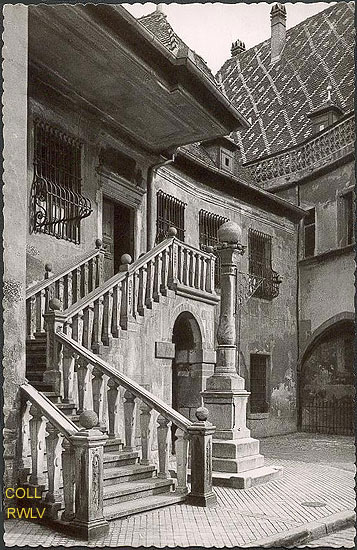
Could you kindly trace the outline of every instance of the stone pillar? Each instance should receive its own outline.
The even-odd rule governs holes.
[[[280,475],[281,469],[264,467],[264,458],[259,452],[259,441],[250,437],[250,431],[246,425],[246,410],[249,393],[245,389],[245,380],[237,374],[236,355],[236,325],[235,321],[237,297],[237,269],[239,256],[244,253],[245,247],[240,244],[241,230],[234,222],[227,222],[220,227],[218,234],[221,243],[216,249],[221,261],[221,293],[220,316],[217,337],[218,344],[217,353],[217,361],[213,375],[207,379],[206,389],[202,394],[205,407],[209,410],[211,421],[217,426],[213,441],[213,483],[231,486],[238,488],[246,488],[269,480]]]
[[[79,421],[83,428],[78,434],[71,437],[71,443],[75,449],[75,516],[71,526],[73,530],[90,541],[108,532],[109,526],[103,514],[103,449],[108,436],[94,427],[98,424],[98,417],[94,411],[84,411],[80,416]]]
[[[203,407],[199,407],[196,412],[197,421],[188,428],[188,434],[190,439],[191,457],[191,491],[187,498],[187,502],[195,506],[199,506],[212,507],[218,502],[215,494],[212,489],[212,436],[215,431],[215,427],[209,422],[207,422],[208,414],[208,410]]]
[[[62,352],[63,354],[62,344],[58,343],[55,337],[56,333],[63,330],[63,326],[65,322],[66,317],[61,310],[62,306],[60,300],[56,298],[52,298],[49,302],[49,309],[51,310],[44,314],[47,335],[46,356],[46,371],[44,372],[43,381],[52,386],[53,390],[58,396],[62,395],[63,383],[62,374]]]
[[[4,488],[15,487],[20,465],[21,453],[19,446],[21,439],[21,420],[19,387],[25,380],[26,312],[25,308],[26,292],[26,240],[28,219],[27,202],[27,78],[28,72],[28,7],[20,4],[13,5],[8,4],[3,7],[4,26],[3,37],[4,44],[2,52],[3,58],[3,153],[4,157],[3,170],[3,259],[2,263],[3,269],[3,373],[4,377],[3,394],[4,398],[3,413],[4,474],[3,479]]]

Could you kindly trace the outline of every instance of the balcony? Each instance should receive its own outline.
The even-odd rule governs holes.
[[[270,188],[280,183],[284,183],[295,180],[294,176],[299,178],[332,163],[348,154],[353,152],[353,148],[355,136],[354,131],[354,118],[353,113],[349,115],[332,126],[324,130],[310,138],[298,146],[288,149],[281,153],[273,155],[245,165],[250,171],[255,182],[264,188]]]

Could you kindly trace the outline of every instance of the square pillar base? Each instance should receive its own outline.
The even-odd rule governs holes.
[[[214,492],[212,492],[206,495],[195,495],[191,493],[189,493],[186,499],[186,502],[191,505],[195,506],[208,507],[214,507],[217,503],[217,498]]]

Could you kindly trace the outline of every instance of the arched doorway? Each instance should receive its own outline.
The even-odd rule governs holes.
[[[198,323],[192,314],[186,311],[180,314],[177,318],[174,324],[172,337],[172,341],[175,345],[175,357],[172,363],[172,407],[189,419],[195,420],[195,411],[201,404],[201,398],[200,393],[203,389],[202,354],[202,338],[200,329]],[[174,434],[176,430],[175,426],[172,427],[173,441],[173,449],[174,447]]]
[[[352,319],[344,317],[337,319],[333,322],[327,322],[315,332],[309,340],[302,356],[300,386],[300,417],[301,429],[308,432],[353,435],[353,423],[354,381],[353,373],[354,345],[354,325]]]

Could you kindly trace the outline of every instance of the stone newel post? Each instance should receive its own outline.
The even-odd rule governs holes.
[[[103,514],[103,450],[105,442],[108,436],[94,427],[98,424],[98,417],[94,411],[84,411],[79,418],[80,424],[84,427],[78,434],[71,437],[71,442],[75,449],[75,517],[72,523],[72,527],[81,535],[90,540],[94,539],[100,535],[106,534],[109,528],[108,523]]]
[[[188,496],[188,502],[195,506],[203,506],[210,507],[215,505],[217,501],[216,496],[212,489],[212,437],[215,431],[215,427],[207,420],[209,412],[205,407],[199,407],[196,412],[197,421],[188,428],[188,433],[190,438],[191,454],[191,491]]]
[[[243,378],[236,373],[236,328],[235,315],[237,268],[239,256],[243,255],[245,248],[239,243],[241,236],[241,231],[238,225],[233,222],[227,222],[220,227],[218,234],[221,243],[216,249],[221,261],[221,293],[220,316],[217,337],[218,344],[217,353],[217,361],[213,376],[207,379],[206,390],[203,394],[204,403],[210,412],[210,417],[217,428],[214,439],[223,439],[227,440],[249,437],[250,433],[246,426],[246,407],[249,394],[244,388],[245,382]]]

